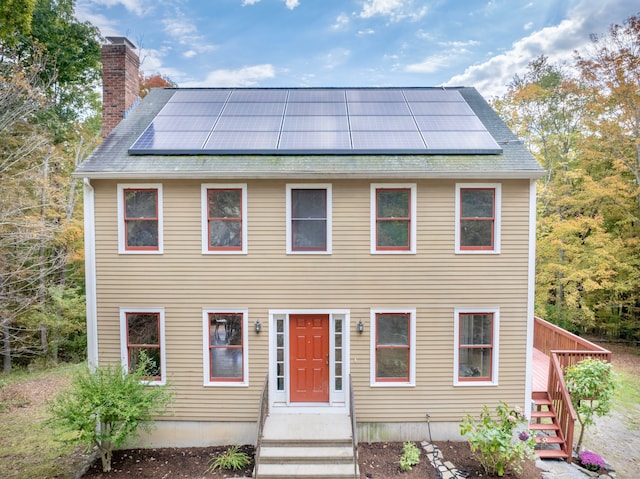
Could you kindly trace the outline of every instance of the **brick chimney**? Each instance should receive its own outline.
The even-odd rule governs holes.
[[[105,37],[109,43],[102,46],[101,51],[103,74],[103,99],[102,122],[102,137],[108,136],[111,132],[137,103],[139,96],[139,57],[135,52],[136,46],[125,37]]]

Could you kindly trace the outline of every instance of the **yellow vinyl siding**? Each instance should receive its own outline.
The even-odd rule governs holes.
[[[417,183],[417,254],[370,254],[370,182],[361,180],[332,180],[332,255],[286,254],[285,181],[247,180],[248,253],[229,255],[202,254],[201,233],[201,181],[188,180],[163,181],[164,252],[160,255],[118,255],[116,181],[93,180],[95,192],[98,329],[100,362],[117,362],[120,357],[120,334],[119,311],[120,307],[165,307],[166,377],[176,396],[167,420],[253,421],[256,417],[259,398],[268,368],[269,309],[347,309],[351,315],[350,369],[353,377],[358,420],[368,422],[424,421],[426,411],[436,420],[459,420],[465,411],[475,412],[485,403],[498,401],[521,402],[524,396],[529,216],[529,180],[502,181],[501,255],[454,254],[455,206],[455,180],[422,180]],[[370,308],[394,308],[416,308],[416,387],[370,387]],[[456,307],[500,308],[499,386],[453,387],[454,311]],[[203,387],[202,309],[215,308],[248,308],[249,387]],[[360,319],[365,323],[365,332],[359,336],[353,328]],[[257,319],[264,325],[259,335],[252,328]]]

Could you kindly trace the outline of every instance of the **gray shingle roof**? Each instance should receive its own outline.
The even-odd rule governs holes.
[[[129,149],[175,93],[177,89],[154,89],[142,100],[136,108],[99,146],[76,170],[74,176],[92,178],[135,179],[184,178],[211,179],[294,178],[301,179],[348,178],[391,179],[410,178],[536,178],[542,176],[544,171],[524,146],[512,133],[493,110],[474,88],[456,88],[502,149],[502,153],[490,154],[284,154],[220,154],[142,154],[130,155]]]

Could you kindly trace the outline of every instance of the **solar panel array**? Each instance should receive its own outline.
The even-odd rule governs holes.
[[[128,151],[132,154],[472,154],[494,154],[503,151],[457,90],[419,88],[411,89],[380,88],[358,89],[333,89],[178,89]]]

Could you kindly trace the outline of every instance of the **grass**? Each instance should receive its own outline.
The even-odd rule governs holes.
[[[79,365],[66,365],[52,369],[31,373],[21,372],[0,376],[0,469],[3,479],[24,479],[31,478],[54,479],[72,477],[77,467],[70,460],[74,448],[56,441],[56,434],[43,424],[48,417],[46,400],[56,395],[60,384],[65,384],[74,370],[83,366]]]
[[[640,406],[640,376],[631,374],[624,372],[617,372],[618,380],[616,386],[616,393],[613,402],[612,407],[619,411],[624,411],[628,422],[628,428],[635,430],[640,429],[640,418],[634,411]]]

